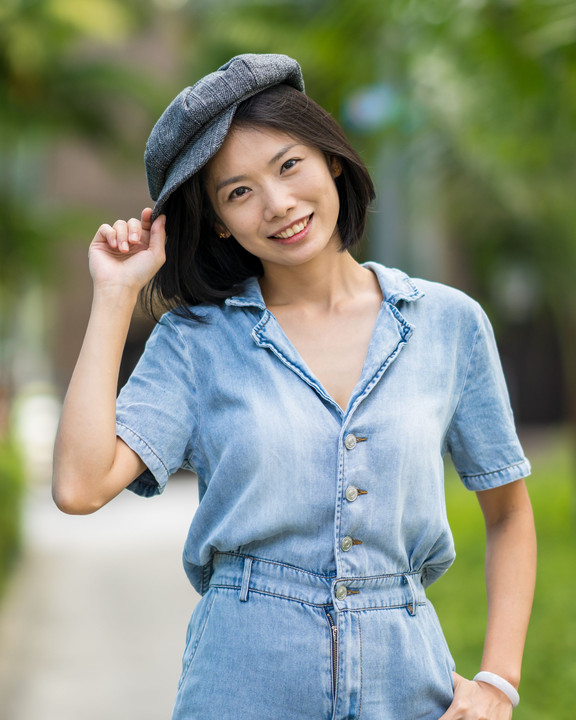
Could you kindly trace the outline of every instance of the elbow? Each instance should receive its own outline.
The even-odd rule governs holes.
[[[55,504],[60,511],[66,514],[73,515],[87,515],[95,512],[102,507],[105,503],[98,500],[97,498],[86,495],[86,493],[81,491],[71,483],[64,483],[58,478],[54,477],[52,485],[52,496]]]

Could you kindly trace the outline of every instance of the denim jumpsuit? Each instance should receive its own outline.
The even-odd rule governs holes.
[[[184,467],[198,474],[200,504],[192,520],[183,555],[186,574],[202,596],[189,624],[173,720],[438,720],[451,702],[453,662],[425,588],[447,570],[454,558],[454,546],[446,515],[442,457],[449,452],[464,485],[477,492],[523,478],[531,471],[517,438],[505,383],[490,323],[478,304],[460,291],[372,263],[365,264],[380,281],[383,298],[361,375],[345,409],[340,408],[303,361],[265,305],[256,278],[248,279],[241,292],[220,305],[195,308],[206,320],[199,323],[168,312],[154,329],[141,359],[117,402],[117,433],[142,459],[148,468],[129,488],[146,497],[162,492],[169,475]]]

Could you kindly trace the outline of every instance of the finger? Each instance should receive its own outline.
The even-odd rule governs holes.
[[[117,220],[113,226],[116,231],[118,249],[122,252],[127,252],[129,248],[128,243],[128,224],[123,220]]]
[[[141,219],[142,229],[145,231],[149,231],[151,228],[151,220],[153,212],[152,208],[147,207],[142,211],[141,215]]]
[[[446,711],[438,720],[461,720],[463,716],[459,710],[454,707],[454,704],[451,704]]]
[[[135,218],[131,218],[128,222],[128,242],[133,244],[139,242],[141,233],[141,225],[140,221]]]
[[[166,215],[160,215],[154,222],[151,228],[150,239],[150,247],[153,251],[164,254],[165,250],[166,237],[165,226]]]
[[[99,238],[103,241],[107,243],[112,249],[116,249],[117,245],[117,241],[116,232],[109,224],[102,224],[99,228],[95,236],[95,240]]]

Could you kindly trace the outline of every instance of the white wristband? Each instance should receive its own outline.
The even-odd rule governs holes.
[[[481,671],[474,676],[473,680],[483,682],[491,685],[495,687],[505,694],[510,701],[514,709],[518,706],[520,699],[519,694],[512,684],[500,676],[494,673],[485,671]]]

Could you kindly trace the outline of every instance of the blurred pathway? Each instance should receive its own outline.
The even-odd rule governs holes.
[[[144,500],[126,491],[104,508],[91,516],[75,517],[63,515],[53,505],[48,487],[37,488],[28,498],[25,515],[25,544],[23,560],[0,607],[0,720],[169,720],[175,695],[188,618],[198,598],[186,579],[180,558],[188,526],[197,505],[197,488],[194,479],[172,479],[162,497]]]

